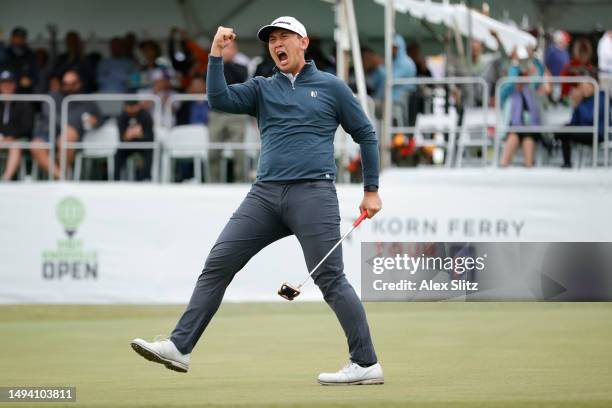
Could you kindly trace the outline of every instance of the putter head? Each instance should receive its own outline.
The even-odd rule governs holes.
[[[300,290],[285,282],[282,285],[278,292],[279,295],[285,299],[291,301],[301,293]]]

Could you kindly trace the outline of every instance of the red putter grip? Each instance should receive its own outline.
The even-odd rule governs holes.
[[[353,227],[357,227],[367,216],[367,210],[364,210],[361,214],[359,218],[353,223]]]

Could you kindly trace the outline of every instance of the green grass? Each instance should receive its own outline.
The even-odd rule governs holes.
[[[141,358],[130,349],[129,342],[134,337],[151,338],[157,334],[170,332],[183,308],[176,306],[0,306],[0,386],[76,386],[78,403],[62,404],[69,407],[419,407],[612,407],[612,303],[379,303],[366,305],[375,343],[385,371],[386,384],[381,386],[321,387],[315,381],[318,371],[338,369],[347,359],[344,337],[332,313],[323,303],[298,303],[276,304],[224,304],[192,354],[191,371],[187,374],[175,373]],[[27,405],[0,403],[0,408]],[[37,406],[63,406],[56,402]]]

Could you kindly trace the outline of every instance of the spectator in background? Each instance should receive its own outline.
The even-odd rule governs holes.
[[[156,71],[164,68],[164,67],[159,60],[161,56],[161,49],[158,43],[152,40],[145,40],[139,45],[144,60],[143,64],[140,68],[140,81],[139,88],[144,89],[148,89],[152,87],[153,81],[152,77]]]
[[[35,51],[35,56],[39,73],[39,79],[35,87],[34,92],[37,93],[49,93],[49,81],[52,67],[50,58],[49,53],[45,48],[37,48]]]
[[[255,76],[271,77],[274,73],[275,64],[269,52],[267,44],[263,44],[263,53],[261,57],[262,58],[261,62],[257,65],[254,75]]]
[[[504,85],[501,90],[501,97],[502,109],[506,115],[505,122],[513,126],[538,126],[542,124],[541,116],[542,110],[538,98],[538,94],[542,95],[550,93],[550,86],[546,84],[525,84],[517,83]],[[507,135],[500,164],[503,168],[509,166],[518,148],[522,147],[525,167],[532,167],[535,149],[535,143],[539,140],[541,135],[536,133],[511,132]],[[512,52],[512,63],[508,71],[508,77],[543,77],[545,72],[542,63],[534,57],[533,50],[528,51],[525,47],[519,46]]]
[[[599,41],[597,49],[598,57],[598,62],[599,70],[604,73],[608,74],[612,74],[612,30],[607,30],[603,35]]]
[[[607,89],[612,93],[612,30],[607,30],[599,40],[597,49],[598,57],[598,65],[600,74],[604,74],[600,78],[600,84],[602,88]]]
[[[408,124],[411,126],[415,124],[417,115],[425,112],[425,105],[427,96],[429,96],[434,88],[426,85],[417,86],[413,96],[408,100]],[[408,48],[408,55],[415,63],[417,70],[417,77],[432,78],[432,74],[427,66],[426,60],[421,51],[421,46],[417,43],[413,41]]]
[[[50,83],[51,78],[54,78],[54,65],[57,58],[57,26],[50,24],[46,26],[49,37],[48,47],[39,47],[35,49],[34,53],[38,74],[38,79],[33,90],[34,93],[39,93],[43,94],[51,92]],[[38,106],[35,111],[39,111]],[[57,80],[57,84],[59,84],[59,80]],[[59,86],[55,89],[55,90],[59,89]]]
[[[421,48],[419,44],[413,41],[408,47],[407,52],[408,56],[412,59],[416,66],[416,77],[427,77],[431,78],[432,74],[427,66],[426,60],[421,51]]]
[[[56,131],[59,136],[57,148],[60,149],[68,142],[79,142],[85,132],[101,125],[102,117],[99,109],[96,103],[91,101],[79,101],[71,102],[68,106],[68,113],[67,128],[65,134],[60,134],[61,129],[59,121],[62,102],[65,97],[69,95],[77,94],[82,92],[82,83],[78,72],[73,70],[69,70],[62,76],[61,88],[61,92],[53,92],[49,95],[55,100],[56,106],[56,117],[58,120]],[[42,170],[48,172],[50,167],[49,151],[40,145],[41,142],[49,142],[49,132],[47,128],[47,131],[35,136],[34,143],[38,143],[32,149],[32,155]],[[69,148],[66,155],[67,159],[66,164],[68,168],[72,165],[75,153],[74,149]],[[48,104],[43,104],[42,114],[43,113],[42,123],[48,123],[49,119]],[[54,168],[54,176],[56,179],[60,177],[59,164],[60,155],[56,154],[57,162]]]
[[[110,56],[100,61],[97,67],[97,77],[98,91],[101,93],[127,93],[136,88],[138,77],[138,72],[137,68],[131,60],[126,55],[126,50],[125,41],[119,37],[115,37],[110,40],[109,46],[110,48]]]
[[[572,58],[563,68],[560,73],[561,76],[592,76],[596,75],[596,70],[592,63],[593,51],[590,41],[586,38],[578,38],[573,45],[572,50]],[[572,95],[572,90],[576,88],[578,84],[576,83],[566,83],[562,85],[562,96],[564,97],[568,96],[572,99],[581,99],[581,92],[577,91],[575,95]]]
[[[576,103],[573,110],[571,119],[567,126],[593,126],[594,122],[594,86],[590,83],[581,83],[575,88],[580,97],[575,100]],[[576,143],[592,146],[593,140],[593,132],[585,133],[564,133],[556,134],[555,137],[562,142],[563,168],[572,168],[571,157],[571,153],[572,145]],[[600,91],[598,99],[598,142],[601,143],[604,138],[604,110],[605,96],[604,91]]]
[[[52,76],[49,78],[48,85],[48,91],[47,93],[51,94],[56,93],[61,91],[61,80],[62,78],[58,76]]]
[[[125,49],[125,57],[132,62],[135,66],[139,66],[139,62],[136,55],[137,37],[134,32],[127,32],[123,38],[123,41]]]
[[[187,44],[183,38],[182,29],[175,27],[171,28],[168,40],[168,52],[172,66],[177,74],[180,89],[186,89],[189,83],[188,77],[190,76],[190,71],[194,62],[192,54],[187,48]]]
[[[177,110],[176,117],[176,125],[188,125],[195,124],[208,125],[209,107],[207,100],[200,100],[198,101],[185,101],[181,102]],[[183,161],[179,159],[176,164],[177,170],[175,174],[176,181],[181,181],[193,179],[194,175],[194,164],[192,160],[187,161]],[[193,77],[186,91],[190,94],[202,96],[206,94],[206,83],[205,76]]]
[[[224,49],[223,57],[224,61],[225,73],[226,80],[228,85],[236,83],[241,83],[246,81],[248,73],[247,68],[243,62],[236,61],[239,54],[239,50],[235,41],[234,41]]]
[[[370,48],[366,47],[361,48],[362,59],[365,76],[367,90],[369,95],[376,100],[380,101],[384,99],[385,87],[385,70],[384,59]]]
[[[35,56],[33,52],[27,44],[27,31],[22,27],[17,27],[12,30],[8,45],[4,51],[4,62],[2,68],[10,71],[17,77],[17,93],[32,93],[33,90],[38,80],[38,69]]]
[[[496,83],[505,73],[505,67],[503,64],[506,59],[503,46],[496,32],[491,32],[498,44],[498,51],[494,52],[483,52],[485,51],[481,42],[474,39],[471,44],[472,62],[471,69],[472,75],[483,78],[487,83],[489,87],[490,97],[494,97]],[[480,92],[474,92],[474,103],[481,106],[483,102]],[[471,91],[475,91],[474,86]]]
[[[318,70],[324,71],[336,75],[336,66],[334,60],[323,51],[320,37],[313,36],[308,38],[310,38],[310,42],[308,47],[305,53],[305,60],[313,60]]]
[[[95,70],[92,63],[84,54],[84,45],[79,34],[75,31],[71,31],[66,34],[65,38],[66,52],[59,55],[53,69],[53,76],[63,77],[66,72],[71,71],[77,72],[79,76],[81,85],[81,92],[86,93],[95,91]]]
[[[173,67],[182,74],[180,85],[181,89],[187,89],[192,78],[203,75],[206,71],[208,63],[208,46],[209,42],[207,38],[201,37],[196,40],[192,38],[186,30],[173,28],[170,35],[169,50]],[[182,51],[176,50],[175,41],[176,32],[180,34]]]
[[[207,125],[208,123],[209,106],[207,101],[204,100],[200,101],[183,101],[177,111],[176,116],[176,125],[200,124]],[[187,89],[187,93],[195,95],[204,95],[206,92],[206,87],[205,77],[193,77]]]
[[[250,74],[251,74],[249,71],[249,67],[251,63],[251,58],[237,48],[237,45],[235,45],[236,48],[234,52],[234,56],[232,60],[233,63],[244,66],[247,70],[247,78],[248,80]]]
[[[150,78],[152,81],[151,87],[149,88],[139,90],[138,94],[152,94],[160,97],[162,109],[165,109],[166,104],[172,95],[176,94],[172,87],[171,80],[172,80],[171,73],[168,69],[159,68],[151,72]],[[173,117],[166,117],[166,115],[162,115],[162,125],[170,128],[173,124]],[[154,103],[148,100],[142,102],[141,105],[148,110],[150,114],[153,114]]]
[[[33,120],[34,120],[32,105],[30,102],[4,100],[0,100],[0,142],[12,142],[21,140],[25,141],[30,139],[32,135]],[[22,149],[17,146],[8,148],[8,157],[2,177],[2,181],[12,181],[20,165],[22,153]],[[17,89],[17,78],[11,71],[5,70],[0,73],[0,94],[4,96],[15,94]]]
[[[393,65],[392,69],[393,73],[393,79],[411,78],[415,78],[417,74],[416,64],[407,54],[405,41],[401,35],[395,34],[393,41],[392,53],[393,57]],[[393,86],[392,95],[394,101],[400,101],[405,96],[407,92],[413,91],[416,89],[416,85],[396,85],[398,86]]]
[[[504,48],[495,29],[488,31],[497,43],[497,51],[491,51],[487,52],[482,42],[474,39],[470,43],[470,49],[471,59],[467,65],[464,59],[452,58],[452,63],[448,64],[446,75],[451,76],[473,76],[482,78],[488,85],[490,104],[494,99],[495,89],[496,83],[501,77],[506,75],[507,67],[507,58],[504,52]],[[450,86],[450,93],[455,99],[455,105],[461,113],[465,107],[482,106],[484,102],[483,100],[482,87],[479,85],[456,85]]]
[[[562,70],[570,61],[570,57],[567,49],[571,40],[570,36],[566,31],[558,30],[553,33],[553,42],[546,47],[544,63],[546,67],[550,72],[552,76],[559,76]]]
[[[119,130],[120,138],[122,142],[151,142],[154,140],[153,127],[153,119],[147,110],[137,101],[129,101],[124,104],[123,112],[119,116],[117,122]],[[136,181],[151,180],[152,154],[152,149],[142,149],[118,149],[115,158],[115,180],[120,180],[120,174],[125,165],[128,158],[136,153],[144,159],[143,165],[137,168],[136,175]]]
[[[214,143],[227,142],[240,143],[244,142],[246,119],[245,115],[238,115],[212,110],[209,113],[209,129],[210,141]],[[231,41],[229,45],[224,48],[222,53],[224,64],[224,74],[227,85],[242,83],[246,81],[248,75],[247,68],[243,65],[235,63],[234,58],[238,50],[235,41]],[[220,182],[220,172],[222,149],[210,149],[209,156],[211,175],[211,182]],[[244,180],[244,150],[233,150],[233,176],[234,180]]]

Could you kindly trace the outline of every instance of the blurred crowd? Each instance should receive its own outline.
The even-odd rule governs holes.
[[[507,51],[495,32],[491,32],[499,44],[496,51],[487,51],[481,42],[475,40],[471,41],[469,53],[462,59],[451,52],[446,53],[445,75],[449,77],[479,77],[487,83],[489,91],[488,106],[493,109],[498,102],[503,115],[502,123],[496,124],[500,129],[504,126],[514,127],[545,126],[543,119],[546,110],[552,107],[567,107],[570,111],[565,122],[567,126],[592,126],[594,122],[594,100],[595,86],[590,82],[574,83],[557,83],[547,78],[554,77],[586,77],[597,83],[600,90],[597,124],[600,144],[604,138],[604,88],[610,88],[612,72],[612,31],[607,31],[595,36],[573,36],[559,29],[549,36],[532,29],[531,33],[543,47],[517,47]],[[441,91],[445,99],[441,113],[448,112],[452,107],[457,113],[459,127],[466,109],[484,106],[483,95],[474,85],[464,86],[401,85],[393,88],[393,102],[406,115],[393,116],[394,125],[415,126],[418,115],[435,112],[434,103],[437,91]],[[548,132],[510,132],[502,136],[504,142],[500,165],[504,167],[512,163],[516,152],[521,148],[524,167],[534,166],[534,153],[538,143],[551,154],[554,149],[562,152],[563,167],[572,167],[571,150],[573,144],[592,145],[593,133]],[[403,38],[396,35],[393,46],[394,63],[393,70],[394,78],[432,77],[432,73],[417,43],[406,47]],[[420,161],[435,162],[431,149],[418,149],[411,134],[398,133],[393,136],[393,161],[399,165],[414,165]],[[383,60],[366,50],[364,61],[369,82],[377,91],[372,95],[380,95],[384,87]],[[507,83],[501,86],[499,103],[495,97],[496,84],[502,77],[523,78],[524,83]]]
[[[164,105],[173,95],[182,93],[201,95],[206,93],[205,77],[208,60],[209,40],[205,37],[191,36],[186,30],[171,28],[166,42],[139,38],[132,32],[109,39],[107,53],[87,52],[85,44],[77,31],[67,31],[60,48],[56,27],[49,27],[49,46],[31,49],[26,28],[16,26],[5,39],[0,36],[0,140],[3,144],[0,154],[7,152],[2,179],[11,180],[16,177],[24,151],[19,144],[10,145],[11,141],[33,141],[29,154],[42,172],[50,170],[48,104],[10,101],[11,94],[48,94],[56,101],[58,119],[62,101],[66,96],[83,93],[157,95]],[[499,50],[488,52],[479,41],[472,41],[468,58],[456,58],[448,51],[442,76],[481,76],[489,85],[492,106],[496,81],[502,77],[588,76],[598,81],[601,74],[612,74],[612,31],[607,31],[599,38],[573,37],[563,31],[557,31],[545,38],[543,50],[519,48],[504,50],[500,42]],[[574,110],[567,125],[586,125],[593,123],[593,86],[588,84],[554,84],[540,83],[509,85],[500,90],[507,124],[515,126],[540,124],[545,105],[551,103],[567,104]],[[205,100],[196,100],[172,104],[172,116],[163,115],[161,126],[200,124],[209,126],[210,142],[243,142],[247,118],[209,110]],[[511,163],[515,152],[521,147],[525,166],[532,166],[535,143],[558,144],[562,147],[565,166],[571,166],[571,144],[591,142],[588,134],[557,134],[551,141],[538,134],[508,132],[506,136],[501,163],[504,167]],[[134,99],[125,101],[120,114],[115,118],[122,142],[155,140],[152,102]],[[241,83],[256,75],[271,76],[275,65],[264,46],[260,55],[252,58],[242,53],[235,42],[223,52],[227,84]],[[63,131],[57,123],[57,148],[65,143],[80,141],[85,133],[100,126],[108,119],[95,101],[79,101],[70,103],[67,128]],[[394,35],[392,78],[433,77],[432,68],[417,42],[407,42],[401,35]],[[419,86],[411,84],[395,86],[392,91],[393,104],[400,107],[400,118],[394,117],[393,121],[413,126],[417,116],[430,110],[435,93],[432,85]],[[367,46],[361,49],[368,93],[374,102],[377,117],[381,117],[386,74],[383,56]],[[464,86],[444,86],[446,110],[451,105],[460,112],[467,107],[482,105],[482,94]],[[128,156],[136,154],[142,157],[138,179],[151,179],[151,152],[147,149],[120,150],[116,157],[115,178],[120,179]],[[393,159],[397,165],[404,165],[419,156],[411,134],[401,134],[393,138]],[[319,70],[335,73],[335,49],[326,54],[320,40],[312,37],[306,58],[314,60]],[[240,153],[235,153],[231,179],[244,181],[247,176]],[[222,151],[210,151],[210,181],[220,181],[218,166]],[[74,149],[67,149],[67,167],[71,168],[75,153]],[[348,81],[355,90],[354,73],[351,67]],[[348,169],[357,173],[359,157]],[[55,165],[54,177],[59,177],[59,166]],[[603,125],[599,133],[603,139]]]
[[[68,95],[92,93],[154,95],[159,97],[163,107],[172,95],[183,93],[203,95],[206,91],[205,75],[208,61],[208,41],[204,38],[192,38],[184,30],[173,28],[165,45],[167,53],[162,53],[163,43],[152,39],[138,40],[134,32],[110,39],[106,56],[96,52],[87,53],[85,44],[77,31],[69,31],[64,38],[64,52],[59,53],[57,30],[50,26],[50,45],[33,50],[29,47],[26,28],[15,27],[6,41],[0,41],[0,78],[2,94],[48,94],[55,100],[58,119],[62,101]],[[23,140],[35,142],[30,152],[38,168],[45,172],[49,169],[50,152],[43,143],[49,143],[49,131],[45,126],[48,121],[48,105],[0,101],[0,112],[4,118],[0,132],[3,141]],[[115,118],[119,128],[121,141],[153,141],[153,102],[134,99],[126,101],[120,115]],[[62,133],[58,122],[56,131],[58,148],[64,143],[80,141],[85,132],[102,125],[107,118],[96,102],[77,101],[69,104],[68,128]],[[208,124],[210,117],[218,113],[209,111],[207,103],[203,100],[178,103],[173,106],[173,115],[168,118],[162,114],[162,125]],[[225,71],[228,84],[241,83],[249,78],[249,58],[239,52],[237,45],[224,49]],[[224,119],[225,114],[219,114],[219,121],[215,120],[215,128],[211,130],[211,141],[222,142],[234,137],[238,127],[232,122]],[[115,178],[119,178],[128,155],[135,154],[143,156],[143,168],[150,169],[151,153],[148,149],[119,150],[116,156]],[[9,148],[7,163],[4,167],[3,181],[15,178],[23,149],[18,146]],[[67,164],[69,169],[74,159],[75,149],[67,149]],[[150,179],[151,172],[146,170],[138,178]],[[59,178],[59,167],[56,162],[54,177]]]

